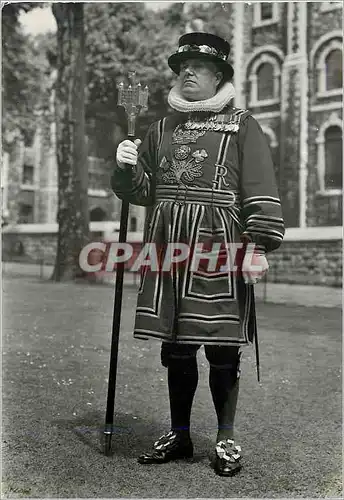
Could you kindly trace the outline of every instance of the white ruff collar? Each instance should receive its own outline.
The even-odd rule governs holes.
[[[235,97],[235,90],[233,84],[227,81],[214,96],[208,99],[197,101],[189,101],[182,97],[180,87],[180,82],[177,83],[170,91],[168,97],[168,102],[171,107],[177,111],[185,113],[196,111],[208,111],[218,113]]]

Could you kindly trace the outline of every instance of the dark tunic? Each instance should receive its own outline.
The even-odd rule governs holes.
[[[279,247],[284,235],[284,227],[272,160],[267,142],[260,126],[247,110],[228,108],[218,115],[201,113],[176,114],[153,124],[139,149],[138,165],[133,169],[121,170],[116,167],[112,177],[112,187],[117,196],[134,204],[152,207],[145,227],[144,242],[155,242],[156,248],[164,250],[167,243],[185,243],[195,252],[207,251],[221,248],[224,257],[233,263],[233,257],[228,249],[232,243],[253,242],[262,251],[269,252]],[[171,267],[170,271],[143,269],[138,296],[134,334],[136,338],[157,338],[167,342],[232,345],[240,346],[253,341],[256,326],[253,286],[245,284],[241,275],[233,270],[232,266],[217,266],[210,272],[203,265],[193,266],[191,257],[185,264]],[[153,261],[154,253],[148,255]]]

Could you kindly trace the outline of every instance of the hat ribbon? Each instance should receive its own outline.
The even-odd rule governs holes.
[[[178,53],[187,52],[185,51],[196,52],[206,54],[213,55],[220,58],[225,61],[227,60],[227,55],[222,52],[218,50],[213,47],[206,45],[199,45],[193,44],[191,45],[184,45],[179,47],[178,52]]]

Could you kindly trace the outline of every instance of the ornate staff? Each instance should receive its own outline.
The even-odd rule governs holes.
[[[112,332],[109,374],[107,404],[104,435],[105,439],[104,449],[105,455],[111,455],[111,443],[113,432],[114,411],[118,354],[118,348],[120,328],[123,287],[124,269],[124,262],[117,263],[115,290]],[[129,84],[126,89],[122,81],[118,86],[118,106],[123,106],[127,114],[128,124],[128,138],[132,140],[135,136],[135,128],[136,118],[141,111],[147,110],[148,98],[148,87],[142,88],[140,83],[136,81],[136,77],[135,72],[129,72]],[[122,201],[120,221],[119,243],[124,243],[127,238],[127,231],[129,207],[129,202]]]

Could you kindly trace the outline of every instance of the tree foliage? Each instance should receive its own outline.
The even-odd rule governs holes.
[[[87,104],[88,132],[98,145],[98,153],[105,157],[112,154],[114,149],[110,123],[117,123],[126,134],[126,118],[123,110],[117,107],[117,85],[121,79],[125,79],[129,70],[135,70],[142,84],[149,86],[149,111],[138,119],[137,134],[142,137],[151,122],[160,118],[169,112],[167,98],[174,76],[168,65],[168,58],[176,49],[179,36],[185,32],[186,22],[195,19],[201,19],[204,24],[204,29],[229,39],[229,22],[231,5],[215,2],[190,2],[187,6],[183,3],[173,3],[166,9],[159,11],[148,10],[142,2],[95,3],[85,5],[85,16],[87,39],[86,61],[87,65]]]
[[[215,2],[172,3],[168,8],[160,11],[153,11],[146,8],[143,2],[124,2],[102,3],[104,2],[84,4],[85,16],[86,50],[86,108],[87,134],[90,139],[90,154],[107,157],[113,153],[113,124],[120,126],[124,136],[126,132],[126,119],[123,109],[117,107],[117,85],[120,80],[126,78],[128,71],[134,69],[142,83],[149,86],[149,111],[140,117],[137,124],[137,133],[142,136],[151,122],[168,113],[167,95],[173,79],[173,74],[167,64],[168,57],[176,48],[178,37],[184,32],[186,22],[195,19],[201,19],[204,24],[204,29],[224,37],[229,38],[229,23],[231,4]],[[50,35],[40,35],[33,40],[18,31],[18,14],[37,7],[37,3],[24,3],[8,4],[3,9],[3,61],[4,123],[7,129],[16,129],[27,135],[31,133],[34,127],[33,112],[40,94],[43,77],[37,78],[38,73],[43,74],[47,69],[47,59],[51,66],[56,66],[56,40]]]
[[[230,32],[231,28],[230,23],[231,10],[233,9],[233,4],[220,2],[190,2],[187,6],[187,12],[186,16],[189,22],[195,19],[201,19],[203,22],[203,30],[212,33],[226,39],[230,39]]]
[[[22,33],[18,18],[21,12],[27,12],[38,5],[33,3],[11,3],[3,6],[2,13],[2,106],[3,113],[2,133],[4,148],[8,149],[16,138],[23,138],[26,143],[30,143],[36,128],[36,113],[42,90],[42,82],[49,64],[44,55],[35,44],[33,38]]]
[[[174,28],[178,32],[182,33],[185,26],[185,10],[183,2],[177,2],[175,3],[171,3],[168,8],[158,11],[158,15],[163,21],[165,25]]]
[[[149,85],[149,111],[138,120],[137,129],[138,135],[143,135],[149,124],[153,121],[165,115],[167,111],[167,94],[170,87],[173,75],[167,64],[167,58],[175,50],[177,37],[179,33],[173,23],[167,24],[161,14],[146,9],[143,3],[130,2],[116,3],[89,3],[85,8],[86,16],[87,48],[86,52],[87,72],[87,118],[98,118],[97,123],[109,119],[121,126],[124,133],[126,132],[126,119],[123,109],[117,107],[117,84],[124,79],[130,70],[135,70],[138,78],[142,85]],[[110,154],[110,144],[105,148]],[[96,130],[93,134],[104,135]],[[102,140],[100,136],[98,142]]]

